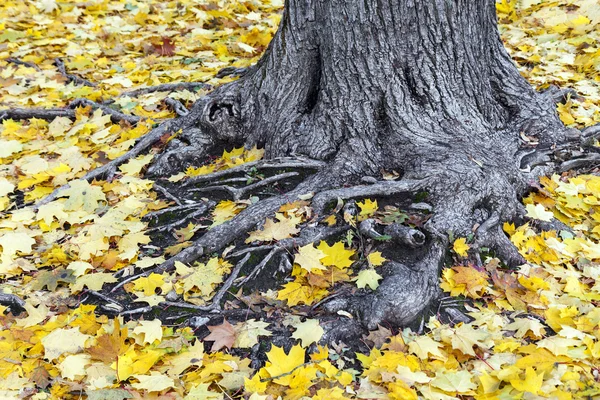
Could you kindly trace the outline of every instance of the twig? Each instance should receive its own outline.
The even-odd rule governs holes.
[[[143,118],[133,115],[128,115],[121,112],[113,109],[105,105],[97,103],[93,101],[86,99],[76,99],[69,104],[69,108],[75,108],[81,106],[90,106],[94,109],[100,109],[106,114],[111,116],[111,120],[115,123],[117,123],[123,120],[127,122],[131,125],[134,125],[141,121]]]
[[[181,201],[175,196],[170,193],[167,189],[155,182],[154,181],[153,188],[158,191],[162,194],[168,199],[174,202],[179,206],[183,205]]]
[[[66,70],[65,64],[60,58],[56,58],[54,61],[55,64],[60,73],[66,78],[67,78],[68,82],[72,82],[78,85],[83,85],[93,87],[97,87],[97,85],[89,81],[78,76],[73,74],[69,74]]]
[[[144,94],[152,93],[157,92],[170,92],[184,90],[191,90],[199,88],[208,90],[212,88],[212,86],[205,83],[197,82],[182,82],[180,83],[171,83],[154,86],[127,91],[120,94],[119,97],[135,97]]]
[[[115,304],[121,307],[123,307],[121,303],[116,300],[112,299],[112,298],[101,293],[93,290],[87,290],[86,293],[90,294],[103,300],[107,302]]]
[[[151,306],[145,306],[147,307],[143,307],[135,309],[123,311],[118,314],[122,316],[124,315],[128,315],[144,313],[149,312],[153,310],[153,307]]]
[[[82,179],[88,181],[105,176],[112,177],[116,171],[117,167],[129,160],[136,157],[149,148],[155,143],[160,140],[160,138],[171,130],[176,131],[178,127],[177,120],[170,120],[163,123],[142,137],[134,146],[130,151],[106,164],[87,173]],[[56,199],[63,190],[67,189],[71,186],[67,184],[56,189],[49,195],[40,201],[35,205],[35,209]]]
[[[174,99],[170,97],[166,97],[163,101],[168,106],[179,116],[185,116],[189,114],[189,110],[178,100]]]
[[[7,62],[19,65],[22,65],[27,66],[27,67],[36,69],[37,71],[41,71],[41,70],[36,64],[29,62],[24,61],[16,58],[10,57],[6,59]]]

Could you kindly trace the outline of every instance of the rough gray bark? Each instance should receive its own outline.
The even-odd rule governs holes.
[[[516,218],[520,212],[519,200],[529,188],[528,183],[556,168],[552,154],[554,144],[577,138],[579,133],[565,128],[555,113],[556,94],[538,94],[520,74],[505,50],[498,34],[494,0],[365,0],[287,0],[280,28],[262,59],[235,82],[219,87],[196,104],[186,119],[188,128],[183,131],[150,169],[154,175],[165,175],[204,158],[212,149],[227,144],[265,147],[267,157],[302,156],[327,162],[326,166],[288,195],[268,199],[245,210],[232,221],[208,232],[195,246],[168,261],[168,268],[175,260],[188,261],[206,252],[225,247],[297,195],[316,191],[315,204],[328,195],[317,192],[333,190],[335,197],[355,198],[357,192],[383,196],[399,196],[416,190],[407,182],[426,182],[417,189],[428,191],[434,214],[425,227],[426,238],[417,249],[398,242],[385,248],[393,258],[384,281],[375,293],[361,298],[337,299],[328,307],[332,310],[342,307],[354,310],[369,328],[384,321],[400,325],[411,324],[438,294],[438,278],[448,244],[448,233],[463,237],[475,231],[478,246],[492,247],[513,264],[522,260],[500,229],[502,222]],[[345,193],[341,186],[358,183],[364,176],[381,177],[382,170],[399,172],[405,189],[390,192],[385,184],[374,184],[370,191],[363,186]]]

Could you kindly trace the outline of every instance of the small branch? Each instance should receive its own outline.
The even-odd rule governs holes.
[[[134,125],[141,121],[143,118],[133,115],[128,115],[121,112],[113,109],[105,105],[97,103],[93,101],[86,99],[76,99],[69,104],[69,108],[74,108],[82,106],[90,106],[94,109],[101,109],[103,113],[111,116],[111,120],[115,123],[118,123],[123,120],[127,122],[131,125]]]
[[[158,191],[159,192],[168,199],[174,202],[179,206],[183,205],[181,201],[175,196],[170,193],[167,189],[155,182],[154,182],[153,186],[154,190]]]
[[[60,73],[66,78],[67,78],[68,82],[72,82],[78,85],[83,85],[91,87],[97,87],[97,85],[92,83],[91,82],[76,75],[70,74],[66,71],[66,67],[64,63],[60,58],[56,58],[54,61],[55,64]]]
[[[90,294],[103,300],[110,303],[115,304],[122,308],[123,308],[122,304],[116,300],[112,299],[112,298],[101,293],[93,290],[87,290],[86,293]]]
[[[178,127],[175,120],[170,120],[163,123],[142,137],[134,146],[134,147],[125,154],[104,165],[89,172],[81,179],[89,181],[105,176],[112,177],[120,165],[131,159],[136,157],[140,154],[148,149],[155,143],[159,141],[162,136],[172,130],[176,131]],[[71,187],[67,184],[56,189],[48,196],[36,203],[35,209],[56,199],[62,191]]]
[[[143,307],[135,309],[123,311],[118,314],[122,316],[127,315],[140,314],[149,312],[153,310],[153,307],[151,306],[145,306],[147,307]]]
[[[23,61],[19,59],[11,57],[10,57],[6,59],[7,62],[12,63],[18,65],[22,65],[26,66],[30,68],[36,69],[37,71],[41,71],[41,70],[36,64],[29,62]]]
[[[171,83],[154,86],[127,91],[120,94],[119,97],[134,97],[145,94],[157,92],[169,92],[185,90],[194,90],[199,88],[207,90],[212,89],[212,86],[205,83],[197,82],[183,82],[179,83]]]
[[[170,97],[166,97],[163,101],[168,106],[179,116],[185,116],[189,114],[189,110],[178,100],[174,99]]]
[[[26,303],[21,299],[17,296],[13,294],[2,294],[4,293],[0,294],[0,304],[6,306],[16,306],[20,308],[24,308]]]

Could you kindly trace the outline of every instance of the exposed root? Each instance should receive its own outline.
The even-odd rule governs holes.
[[[563,104],[567,102],[569,98],[579,100],[584,100],[584,98],[579,95],[577,91],[571,88],[561,88],[554,85],[550,85],[549,87],[540,93],[543,96],[549,100],[553,104]]]
[[[69,74],[66,69],[64,62],[60,58],[56,58],[54,61],[55,64],[60,73],[66,78],[69,83],[73,83],[77,85],[83,85],[91,87],[97,87],[97,85],[89,81],[78,76],[73,74]]]
[[[167,189],[155,182],[153,185],[153,189],[159,192],[169,200],[173,201],[173,202],[179,206],[183,205],[180,199],[175,196],[168,191]]]
[[[6,294],[0,293],[0,304],[5,306],[14,307],[15,307],[20,310],[20,309],[24,309],[25,306],[25,302],[17,296],[12,294]]]
[[[312,204],[315,214],[319,215],[323,215],[326,207],[329,203],[338,199],[338,198],[343,200],[370,197],[388,197],[403,193],[414,193],[426,188],[427,180],[413,180],[385,181],[379,182],[372,185],[362,185],[345,188],[329,190],[319,193],[313,199]]]
[[[172,109],[177,115],[181,117],[185,116],[189,114],[189,110],[178,100],[174,99],[170,97],[168,97],[164,99],[164,103]]]
[[[27,67],[36,69],[39,72],[42,70],[34,63],[24,61],[16,58],[10,57],[4,60],[6,61],[13,64],[26,66]]]
[[[223,78],[228,76],[233,77],[241,77],[245,75],[248,71],[248,68],[225,67],[217,72],[216,77],[217,78]]]
[[[133,148],[123,155],[102,166],[95,169],[89,172],[80,179],[90,181],[104,177],[110,180],[116,172],[118,167],[129,160],[136,157],[147,150],[153,145],[160,140],[163,135],[177,130],[180,124],[179,120],[171,120],[161,124],[145,135],[135,144]],[[61,192],[69,188],[69,183],[56,189],[50,194],[35,204],[35,209],[54,200],[60,196]]]
[[[249,162],[238,166],[204,175],[195,176],[188,179],[181,186],[186,187],[208,182],[213,182],[225,177],[241,173],[245,173],[253,169],[259,170],[278,169],[301,169],[318,170],[326,166],[326,162],[300,157],[284,157],[267,160],[262,160]]]
[[[84,107],[89,106],[93,109],[101,109],[103,113],[111,116],[111,120],[115,123],[119,123],[121,121],[125,121],[131,125],[134,125],[144,119],[134,115],[128,115],[121,112],[113,109],[105,105],[86,99],[76,99],[69,104],[68,108],[74,108],[82,106]]]
[[[199,82],[182,82],[180,83],[171,83],[137,89],[129,91],[126,91],[120,94],[119,97],[136,97],[141,95],[146,94],[157,92],[171,92],[185,90],[195,90],[199,88],[201,89],[208,90],[212,89],[212,86],[205,83]]]
[[[265,186],[268,186],[286,179],[299,176],[299,173],[295,172],[288,172],[269,177],[252,184],[238,188],[227,185],[222,185],[208,186],[189,190],[192,192],[200,193],[205,192],[224,191],[230,193],[233,201],[239,201],[255,190]]]
[[[186,214],[183,218],[179,219],[165,225],[158,226],[152,227],[146,230],[147,233],[161,232],[170,231],[183,226],[187,224],[188,222],[193,220],[206,214],[209,209],[215,205],[215,203],[211,201],[200,204],[202,205],[195,207],[191,212]]]
[[[526,261],[523,256],[519,253],[517,248],[513,245],[503,231],[500,218],[498,213],[494,212],[491,217],[482,223],[478,228],[476,232],[476,239],[474,248],[479,249],[483,247],[489,248],[496,252],[499,258],[508,265],[512,267],[523,265]]]
[[[34,118],[51,121],[58,117],[64,117],[72,119],[75,119],[75,110],[66,108],[66,109],[59,108],[55,109],[29,108],[26,109],[22,108],[12,108],[8,109],[0,110],[0,122],[7,119],[18,120],[22,120]]]

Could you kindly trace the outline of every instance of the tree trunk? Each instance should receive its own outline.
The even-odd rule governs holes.
[[[504,48],[498,33],[494,0],[364,0],[287,0],[279,30],[262,59],[238,80],[217,89],[194,106],[184,131],[152,168],[154,174],[166,174],[188,162],[201,159],[212,147],[230,144],[265,147],[267,158],[301,155],[329,163],[306,188],[317,192],[358,182],[366,176],[381,178],[383,171],[397,171],[402,181],[421,182],[418,189],[427,191],[435,213],[426,225],[427,241],[417,250],[405,250],[398,243],[387,249],[395,258],[380,289],[365,298],[332,302],[331,308],[348,307],[360,314],[370,328],[384,320],[402,325],[412,322],[437,294],[439,272],[448,244],[448,233],[466,237],[478,225],[476,245],[492,247],[512,263],[522,260],[500,229],[502,221],[515,219],[521,212],[519,200],[531,181],[552,170],[553,164],[536,165],[535,147],[546,149],[574,134],[559,122],[552,99],[535,91],[519,73]],[[270,207],[248,209],[231,223],[209,232],[202,243],[212,249],[228,244],[216,239],[234,224],[240,232],[251,227],[268,212],[274,212],[281,202],[273,201]]]

